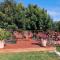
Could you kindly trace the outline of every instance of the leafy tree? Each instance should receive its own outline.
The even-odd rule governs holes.
[[[58,27],[58,31],[60,32],[60,21],[57,23]]]
[[[47,31],[47,30],[52,28],[52,25],[53,21],[49,15],[48,15],[46,10],[43,9],[45,8],[42,9],[36,5],[30,4],[29,3],[28,7],[23,7],[25,6],[21,3],[17,4],[16,5],[15,0],[4,0],[4,2],[2,3],[0,3],[0,27],[3,28],[9,29],[7,28],[13,29],[17,28],[27,30],[34,30]]]
[[[1,23],[2,21],[5,29],[6,27],[5,25],[8,24],[7,26],[8,28],[8,25],[10,25],[14,23],[15,19],[16,9],[16,5],[14,1],[12,0],[4,0],[3,4],[2,2],[0,6],[0,11],[1,13],[0,14],[3,14],[1,15],[0,16],[1,17],[0,19]],[[5,23],[6,23],[7,24],[5,24]]]
[[[52,26],[52,21],[51,17],[47,14],[47,11],[38,7],[36,6],[38,5],[32,5],[30,4],[26,10],[26,16],[29,20],[30,18],[30,26],[31,28],[29,29],[33,30],[31,29],[35,30],[39,30],[46,31],[46,30],[51,28]]]
[[[53,27],[55,31],[59,31],[60,33],[60,21],[56,21],[55,23],[54,21],[54,26]]]

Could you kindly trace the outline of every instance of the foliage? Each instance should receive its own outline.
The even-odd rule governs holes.
[[[58,28],[57,28],[60,33],[60,21],[58,21],[57,24]]]
[[[17,27],[19,29],[30,30],[34,30],[47,31],[49,29],[51,29],[53,21],[52,23],[52,21],[51,17],[48,15],[47,10],[43,9],[45,8],[42,9],[36,5],[30,4],[29,3],[28,7],[26,7],[21,3],[17,4],[16,5],[15,0],[4,0],[4,2],[2,3],[0,3],[0,27],[2,28],[6,28],[6,29],[10,27],[12,29],[13,29]]]
[[[57,51],[59,51],[60,53],[60,46],[56,46]]]
[[[11,36],[11,33],[5,30],[6,29],[1,29],[0,27],[0,40],[2,40],[6,39]]]
[[[60,32],[60,21],[57,21],[53,23],[53,30]]]

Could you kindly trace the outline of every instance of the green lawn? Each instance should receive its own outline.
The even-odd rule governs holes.
[[[55,47],[57,48],[57,51],[60,51],[60,46]]]
[[[59,58],[56,54],[55,56],[55,53],[42,52],[32,52],[28,53],[9,53],[1,54],[0,52],[0,60],[60,60],[60,56]]]

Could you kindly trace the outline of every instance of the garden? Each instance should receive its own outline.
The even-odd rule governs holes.
[[[38,7],[37,5],[29,4],[28,7],[25,7],[22,3],[18,3],[18,4],[13,0],[5,0],[2,2],[0,2],[0,52],[1,53],[0,56],[0,60],[60,60],[60,57],[54,53],[55,49],[52,49],[53,52],[49,52],[52,51],[48,48],[56,48],[57,51],[60,51],[60,21],[55,22],[54,20],[53,22],[53,20],[47,12],[48,11],[43,8]],[[24,52],[25,51],[21,52],[17,52],[18,49],[24,49],[27,48],[32,48],[32,50],[30,49],[32,51]],[[14,53],[7,53],[10,49],[10,52],[12,52],[11,48],[12,49],[17,51]],[[36,51],[36,52],[33,52],[32,53],[33,49],[34,47],[34,51],[36,50]],[[39,51],[39,47],[40,49],[41,48],[40,52],[38,52],[37,51]],[[4,53],[1,52],[2,51],[4,51]],[[36,48],[38,48],[37,50],[35,49]],[[44,52],[41,52],[42,51]]]

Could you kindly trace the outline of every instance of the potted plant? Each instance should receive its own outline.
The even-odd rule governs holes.
[[[47,46],[47,40],[48,36],[45,34],[41,34],[41,42],[42,46],[45,46],[43,47]]]
[[[28,35],[28,31],[24,31],[24,36],[26,39],[27,41],[29,37]]]
[[[47,39],[41,38],[41,42],[42,46],[46,47],[47,45]]]
[[[11,33],[7,31],[4,29],[0,28],[0,48],[4,48],[5,41],[4,40],[11,36]]]

